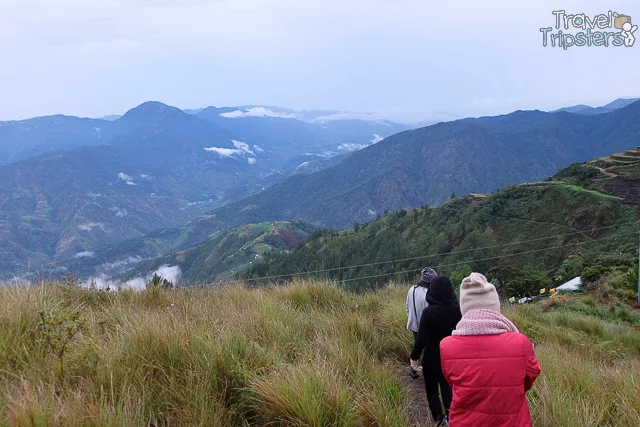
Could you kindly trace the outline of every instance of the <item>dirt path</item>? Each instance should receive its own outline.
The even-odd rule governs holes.
[[[618,176],[618,175],[612,172],[611,172],[599,167],[596,168],[600,170],[600,171],[612,177]]]
[[[423,377],[421,373],[419,378],[414,379],[410,377],[408,367],[400,370],[399,373],[405,386],[409,390],[410,396],[410,404],[408,414],[412,426],[417,427],[428,427],[433,426],[431,415],[426,397],[425,385]]]

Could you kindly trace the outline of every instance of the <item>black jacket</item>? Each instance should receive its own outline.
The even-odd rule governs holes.
[[[462,317],[458,301],[453,287],[448,277],[439,275],[431,285],[427,294],[428,305],[423,311],[420,322],[418,334],[411,355],[411,360],[418,360],[424,349],[422,364],[425,371],[434,370],[441,370],[439,345],[442,340],[451,334]]]

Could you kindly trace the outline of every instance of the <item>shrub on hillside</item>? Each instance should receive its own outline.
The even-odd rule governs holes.
[[[627,272],[626,277],[625,276],[627,286],[632,289],[636,290],[638,287],[639,275],[638,270],[638,266],[636,265]]]
[[[173,284],[172,282],[161,276],[156,273],[154,273],[154,275],[151,280],[151,281],[147,283],[146,288],[149,289],[156,289],[160,288],[165,289],[172,289],[174,285]]]
[[[560,282],[564,282],[572,279],[581,275],[584,269],[584,262],[581,256],[575,255],[570,255],[561,265],[556,272],[554,277],[556,281]]]
[[[587,186],[595,179],[600,178],[605,175],[596,167],[588,164],[574,163],[556,175],[554,179],[577,185]]]
[[[451,282],[457,290],[460,288],[461,283],[463,279],[471,274],[472,270],[470,266],[465,264],[461,269],[452,273],[450,277]]]
[[[606,273],[610,271],[609,267],[601,265],[595,265],[584,268],[583,273],[582,271],[581,277],[582,283],[590,283],[595,281]]]
[[[63,385],[65,380],[65,359],[71,342],[81,330],[87,320],[77,311],[71,311],[58,308],[54,310],[45,310],[40,312],[40,321],[38,330],[40,336],[40,340],[53,355],[57,358],[58,364],[58,378],[60,385]]]
[[[536,269],[532,265],[528,265],[521,269],[508,266],[500,266],[492,268],[487,272],[487,276],[492,283],[496,286],[496,289],[501,297],[506,298],[538,294],[540,289],[547,288],[551,285],[551,281],[548,275],[544,271]]]
[[[540,289],[549,287],[551,283],[550,279],[543,271],[535,269],[530,265],[528,265],[517,274],[517,276],[506,284],[502,293],[503,297],[523,296],[528,295],[534,295],[538,294]]]

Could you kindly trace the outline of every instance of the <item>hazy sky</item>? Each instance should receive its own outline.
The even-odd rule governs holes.
[[[118,115],[146,100],[156,100],[182,108],[249,104],[375,112],[383,116],[427,119],[452,114],[459,116],[505,113],[517,109],[551,109],[578,103],[601,105],[619,97],[640,96],[640,29],[634,47],[573,47],[566,50],[542,46],[541,28],[555,25],[553,11],[561,8],[570,13],[601,14],[611,10],[632,16],[632,24],[640,24],[640,1],[550,0],[511,1],[341,0],[0,0],[0,121],[57,113],[84,116]]]

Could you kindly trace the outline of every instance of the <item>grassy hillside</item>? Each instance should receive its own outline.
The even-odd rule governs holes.
[[[380,285],[389,280],[411,280],[423,266],[430,265],[447,274],[460,273],[471,268],[491,275],[505,285],[510,296],[557,284],[582,274],[586,268],[626,270],[637,262],[637,231],[640,195],[640,150],[634,150],[581,164],[574,164],[545,182],[507,187],[490,195],[475,194],[454,199],[436,208],[423,207],[407,211],[401,210],[347,232],[320,230],[314,233],[307,242],[289,253],[266,256],[264,262],[253,265],[247,277],[254,281],[264,276],[301,275],[320,270],[322,276],[347,283],[353,289]]]
[[[291,286],[250,289],[239,286],[218,289],[125,291],[114,293],[46,284],[38,288],[0,288],[0,425],[176,425],[193,426],[265,424],[324,426],[384,425],[389,426],[430,425],[424,420],[415,420],[409,407],[414,398],[405,369],[412,338],[404,328],[406,284],[390,285],[373,293],[353,294],[325,283],[297,282]],[[544,372],[528,395],[535,426],[635,426],[640,415],[640,334],[630,325],[640,318],[638,311],[612,301],[605,293],[619,285],[618,275],[610,277],[588,296],[560,298],[545,305],[506,308],[506,314],[531,337]],[[52,350],[75,324],[82,325],[58,358]],[[607,301],[613,308],[600,308]]]
[[[200,283],[223,279],[231,277],[255,263],[263,260],[265,255],[274,251],[284,252],[296,246],[305,240],[316,229],[312,225],[301,222],[269,222],[271,223],[251,224],[231,230],[218,233],[193,248],[173,253],[141,264],[126,274],[127,278],[144,275],[155,270],[164,264],[181,267],[183,281],[191,283]]]

